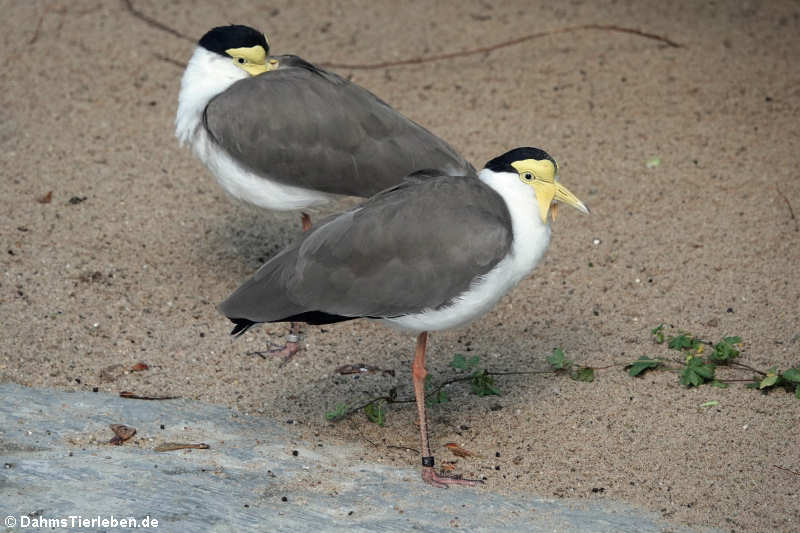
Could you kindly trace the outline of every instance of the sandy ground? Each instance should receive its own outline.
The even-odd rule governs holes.
[[[481,356],[481,367],[496,371],[547,370],[545,356],[558,346],[578,364],[602,367],[593,383],[579,383],[563,375],[540,374],[497,377],[502,396],[480,398],[464,383],[448,388],[451,402],[431,408],[432,444],[439,459],[448,458],[443,443],[456,442],[483,457],[458,462],[463,474],[487,477],[484,490],[526,492],[546,497],[609,498],[639,505],[677,522],[732,531],[795,531],[799,528],[800,402],[782,390],[764,396],[737,383],[729,388],[684,389],[674,373],[659,372],[634,380],[620,366],[642,355],[677,357],[651,340],[650,329],[662,322],[711,340],[732,334],[744,338],[742,360],[759,369],[800,364],[800,246],[800,182],[797,175],[800,140],[800,6],[795,2],[569,2],[416,2],[397,7],[394,2],[240,3],[133,1],[136,9],[193,40],[215,25],[239,21],[268,31],[275,53],[295,53],[315,62],[364,64],[477,48],[535,32],[586,24],[612,24],[669,37],[679,48],[639,35],[593,29],[554,34],[486,53],[423,64],[367,70],[338,69],[451,142],[477,165],[514,146],[539,145],[560,160],[562,181],[594,209],[591,217],[563,208],[545,261],[489,314],[466,329],[432,336],[428,369],[437,383],[460,375],[447,365],[455,353]],[[193,42],[133,16],[124,2],[78,1],[0,2],[3,64],[0,121],[1,173],[0,379],[33,386],[174,395],[217,403],[276,420],[292,420],[301,436],[348,443],[367,460],[407,466],[419,463],[417,454],[390,446],[419,447],[413,404],[390,405],[383,429],[359,414],[333,425],[323,415],[339,402],[356,403],[396,388],[399,398],[410,397],[411,338],[366,321],[304,329],[305,352],[287,366],[246,353],[284,335],[283,325],[262,327],[234,342],[215,306],[265,259],[299,235],[299,216],[258,211],[229,201],[188,150],[179,148],[172,134],[178,83]],[[395,370],[395,375],[339,376],[334,369],[349,362]],[[139,360],[151,366],[145,372],[123,372]],[[728,372],[727,378],[750,378],[748,372]],[[660,166],[645,168],[650,157],[660,156]],[[312,214],[340,210],[342,203]]]

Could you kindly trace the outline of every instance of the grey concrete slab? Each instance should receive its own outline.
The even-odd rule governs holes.
[[[636,532],[691,531],[684,527],[667,523],[654,515],[621,504],[542,499],[534,495],[509,497],[478,488],[433,489],[422,484],[416,471],[359,462],[356,449],[298,441],[290,426],[235,412],[223,407],[182,400],[158,401],[131,400],[100,393],[64,392],[0,384],[0,507],[7,531],[20,531],[22,525],[56,526],[55,530],[72,530],[73,516],[89,521],[81,531],[109,531],[125,529],[90,521],[99,518],[158,520],[157,531],[363,531]],[[137,428],[136,436],[121,446],[108,445],[110,423],[122,423]],[[203,442],[210,448],[157,452],[152,448],[164,441]]]

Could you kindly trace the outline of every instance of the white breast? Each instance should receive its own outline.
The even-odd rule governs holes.
[[[332,195],[316,191],[284,184],[274,180],[268,173],[255,173],[241,165],[211,139],[202,124],[203,112],[211,99],[227,89],[238,80],[246,78],[248,74],[234,65],[231,61],[198,46],[190,59],[182,79],[176,121],[176,135],[182,144],[188,143],[198,157],[212,173],[225,191],[239,199],[269,210],[293,210],[328,202]]]
[[[520,181],[515,174],[502,174],[483,169],[478,177],[498,192],[506,202],[512,221],[513,238],[510,253],[489,272],[475,279],[469,289],[455,298],[449,307],[438,309],[428,309],[421,312],[396,318],[380,319],[387,325],[414,332],[444,330],[464,325],[489,311],[507,292],[532,271],[543,255],[550,241],[550,225],[541,222],[533,188]]]

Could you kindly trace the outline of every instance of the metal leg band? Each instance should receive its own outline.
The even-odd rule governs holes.
[[[433,467],[434,465],[434,457],[432,456],[426,456],[422,457],[422,466],[425,467]]]

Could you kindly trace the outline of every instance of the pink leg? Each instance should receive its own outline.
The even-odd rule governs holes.
[[[250,353],[263,357],[266,355],[281,357],[284,358],[279,367],[283,366],[293,358],[295,354],[299,352],[300,348],[299,343],[300,323],[292,322],[290,328],[290,332],[284,345],[270,350],[266,352],[259,351]],[[309,213],[301,212],[301,223],[302,231],[306,232],[312,228],[312,223]]]
[[[300,323],[296,322],[292,322],[291,325],[290,333],[287,337],[286,343],[281,347],[272,348],[267,351],[259,351],[249,352],[249,354],[258,355],[265,359],[267,355],[278,357],[282,357],[283,359],[279,366],[280,368],[292,359],[294,355],[298,352],[300,348],[299,343]]]
[[[434,469],[434,458],[430,455],[430,451],[427,432],[427,424],[425,412],[424,381],[426,375],[425,362],[425,352],[427,340],[427,332],[422,332],[418,336],[415,355],[412,365],[412,374],[415,394],[418,411],[421,440],[422,458],[423,466],[421,476],[424,482],[439,488],[446,488],[450,484],[473,486],[483,481],[462,479],[458,477],[439,476]]]

